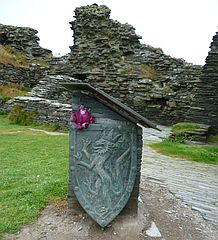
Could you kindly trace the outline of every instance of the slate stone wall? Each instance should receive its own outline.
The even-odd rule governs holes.
[[[38,83],[39,79],[43,78],[38,87],[43,94],[44,99],[59,101],[55,96],[62,94],[62,90],[56,86],[56,74],[67,75],[79,79],[101,89],[132,108],[147,118],[157,123],[166,125],[182,121],[192,121],[212,125],[217,129],[217,72],[217,33],[214,37],[211,46],[211,50],[206,60],[206,65],[203,67],[187,63],[182,59],[176,59],[164,54],[160,48],[156,48],[146,45],[140,43],[140,37],[135,33],[135,29],[130,24],[122,24],[114,20],[110,19],[110,9],[105,6],[92,5],[75,9],[75,21],[71,22],[72,29],[74,33],[74,43],[71,49],[71,53],[61,58],[53,59],[49,62],[49,68],[43,68],[39,66],[33,66],[29,68],[14,68],[10,66],[0,65],[0,83],[14,82],[29,87],[34,87]],[[30,57],[34,55],[29,47],[35,46],[38,40],[35,34],[38,31],[27,28],[20,28],[0,25],[0,36],[0,40],[15,47],[21,45],[23,39],[22,51],[26,52]],[[13,38],[4,38],[5,29],[10,29]],[[64,99],[60,99],[60,103],[69,104],[71,97],[66,95]],[[52,77],[44,78],[49,74],[55,75]],[[22,34],[29,32],[24,38]],[[33,37],[33,41],[29,39]],[[55,89],[56,93],[51,89]]]
[[[14,106],[21,106],[24,111],[32,111],[38,113],[34,117],[35,121],[45,124],[53,124],[58,125],[62,127],[67,127],[68,125],[71,112],[72,108],[72,94],[68,91],[61,88],[59,84],[60,82],[65,83],[74,82],[78,80],[72,78],[68,76],[63,76],[57,75],[59,76],[47,76],[40,80],[39,84],[29,92],[27,96],[22,96],[16,97],[8,102],[2,106],[1,112],[7,113],[11,111]]]
[[[130,24],[122,24],[109,18],[110,14],[110,9],[105,6],[92,5],[75,9],[75,21],[71,22],[72,28],[74,32],[74,44],[71,48],[71,53],[69,59],[69,63],[59,69],[60,72],[70,75],[101,89],[115,97],[141,114],[149,119],[161,124],[169,124],[173,122],[183,121],[192,101],[197,86],[200,80],[200,76],[202,67],[186,63],[184,60],[173,58],[164,54],[161,49],[152,47],[147,45],[140,44],[140,37],[135,33],[135,29]]]
[[[38,41],[39,41],[39,37],[37,35],[38,31],[34,29],[26,27],[19,27],[7,25],[0,24],[0,44],[4,45],[8,45],[16,49],[16,51],[26,55],[27,57],[32,58],[39,58],[43,59],[48,57],[52,52],[50,50],[40,47]]]
[[[8,65],[0,64],[0,84],[15,83],[20,86],[28,87],[32,88],[40,81],[38,80],[48,74],[49,64],[48,67],[42,66],[51,59],[52,53],[50,50],[42,48],[38,43],[39,39],[37,35],[38,31],[34,29],[25,27],[19,27],[7,25],[0,24],[0,44],[4,46],[11,47],[15,50],[16,54],[21,54],[26,61],[25,66],[19,67],[15,67]],[[13,55],[13,52],[10,53]]]
[[[25,67],[21,67],[17,68],[13,67],[14,66],[0,64],[0,84],[4,84],[13,83],[17,84],[19,86],[23,87],[32,88],[36,85],[38,84],[39,80],[48,74],[48,68],[37,66]]]
[[[211,49],[206,59],[206,63],[203,68],[201,79],[200,83],[196,86],[196,93],[194,97],[189,111],[186,120],[211,125],[213,126],[213,131],[218,133],[218,31],[213,38],[210,48]]]

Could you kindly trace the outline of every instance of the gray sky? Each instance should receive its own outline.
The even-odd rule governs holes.
[[[182,58],[191,63],[198,64],[204,64],[212,38],[218,30],[218,0],[124,0],[32,0],[0,0],[0,23],[8,25],[27,27],[31,27],[39,31],[40,45],[53,51],[53,53],[61,53],[62,55],[70,51],[69,46],[73,45],[72,31],[70,28],[69,22],[73,20],[74,12],[75,7],[87,5],[94,3],[107,5],[111,10],[111,18],[122,23],[128,23],[134,26],[137,34],[143,37],[140,43],[148,44],[154,47],[159,47],[163,49],[164,53],[173,57]]]

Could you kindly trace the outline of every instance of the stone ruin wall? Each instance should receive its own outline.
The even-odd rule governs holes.
[[[201,66],[198,66],[186,63],[185,60],[173,58],[164,54],[161,49],[141,44],[139,40],[140,36],[135,33],[135,29],[130,24],[122,24],[116,21],[110,19],[110,9],[105,6],[99,6],[95,5],[77,8],[75,11],[75,21],[71,22],[72,29],[74,33],[74,42],[69,59],[69,64],[62,69],[64,73],[89,83],[107,92],[149,119],[161,124],[169,124],[174,122],[183,121],[194,96],[196,87],[200,83]]]
[[[16,68],[12,66],[0,64],[0,84],[7,84],[12,83],[18,85],[19,87],[32,88],[38,84],[40,79],[47,75],[49,71],[48,70],[50,69],[43,67],[38,66],[22,67]]]
[[[13,98],[15,99],[10,100],[3,106],[1,110],[6,113],[10,112],[14,106],[20,106],[26,111],[30,111],[38,113],[33,117],[34,121],[39,122],[45,124],[51,124],[58,125],[62,127],[67,127],[72,108],[71,93],[63,88],[59,85],[60,81],[62,83],[76,82],[77,80],[72,78],[68,76],[60,75],[50,76],[52,75],[47,75],[39,81],[36,87],[35,87],[25,96],[20,96]]]
[[[39,39],[37,35],[38,31],[34,29],[25,27],[18,27],[7,25],[0,24],[0,44],[4,46],[8,46],[13,48],[16,52],[21,54],[25,56],[27,60],[40,61],[45,61],[51,57],[52,53],[50,50],[40,47],[38,43]],[[32,88],[38,83],[39,79],[43,77],[48,74],[48,68],[40,65],[41,64],[32,64],[29,66],[19,67],[15,67],[8,65],[0,64],[0,84],[10,83],[14,83],[20,86],[25,87]]]
[[[210,48],[211,49],[206,59],[206,63],[203,67],[201,78],[201,82],[197,85],[196,90],[195,96],[192,103],[186,118],[187,121],[192,121],[210,125],[212,125],[215,132],[218,133],[218,33],[217,31],[213,38]]]
[[[17,97],[13,104],[19,104],[28,109],[39,109],[40,113],[37,120],[46,123],[50,122],[65,125],[67,121],[61,118],[69,116],[70,110],[70,94],[59,88],[58,81],[75,81],[75,79],[64,76],[54,76],[58,74],[67,75],[81,80],[101,89],[120,100],[149,119],[154,121],[159,124],[169,124],[185,120],[187,121],[201,122],[217,126],[217,122],[214,117],[211,123],[211,114],[216,117],[217,105],[213,103],[217,101],[216,95],[217,89],[217,76],[213,71],[217,72],[217,60],[210,60],[216,56],[214,49],[209,55],[210,58],[204,68],[209,69],[202,76],[206,75],[211,70],[210,76],[206,81],[201,79],[201,75],[202,67],[186,63],[184,60],[173,58],[164,54],[161,49],[139,43],[140,36],[136,35],[135,30],[130,24],[122,24],[109,18],[110,14],[110,10],[105,6],[90,5],[85,7],[77,8],[75,12],[76,20],[70,23],[74,32],[74,43],[71,49],[71,53],[57,60],[58,64],[51,66],[36,88],[37,92],[33,89],[30,94],[30,99]],[[201,120],[201,112],[196,113],[199,107],[200,101],[206,104],[208,113]],[[214,90],[214,94],[212,100],[206,103],[203,99],[208,97],[204,94],[206,85],[208,95]],[[206,82],[210,79],[211,88]],[[55,90],[56,92],[50,90],[52,85]],[[42,97],[40,92],[45,93]],[[8,109],[13,105],[10,103]],[[205,67],[210,63],[210,67]],[[58,84],[55,89],[54,84]],[[59,96],[66,96],[63,98]]]
[[[40,40],[38,36],[37,35],[38,31],[34,29],[27,27],[18,27],[7,25],[0,24],[0,44],[10,46],[16,49],[16,51],[26,55],[29,59],[34,58],[39,59],[43,59],[49,57],[47,56],[53,54],[50,50],[40,47],[38,41]]]

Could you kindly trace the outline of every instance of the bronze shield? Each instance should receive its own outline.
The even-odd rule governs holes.
[[[135,181],[137,169],[137,129],[133,124],[124,122],[118,122],[115,124],[94,124],[89,126],[89,128],[81,131],[71,130],[70,141],[70,176],[72,179],[73,190],[79,202],[84,209],[97,223],[103,227],[107,226],[121,211],[126,204],[131,194]]]

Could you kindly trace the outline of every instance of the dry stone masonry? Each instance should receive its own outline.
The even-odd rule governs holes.
[[[187,63],[182,59],[173,58],[164,54],[160,48],[156,48],[140,43],[140,37],[135,33],[135,29],[130,24],[122,24],[110,18],[110,9],[105,6],[94,5],[75,8],[75,20],[70,24],[73,31],[74,41],[71,51],[68,55],[48,61],[49,67],[44,69],[40,66],[32,66],[26,69],[14,68],[10,66],[0,65],[0,83],[13,82],[23,86],[34,87],[28,98],[16,98],[13,103],[24,106],[28,109],[39,109],[38,121],[49,122],[51,117],[57,123],[64,124],[61,118],[69,113],[65,114],[61,110],[58,118],[59,108],[53,108],[54,104],[70,104],[71,96],[62,91],[58,83],[66,78],[70,77],[67,81],[74,81],[78,79],[83,82],[88,82],[93,86],[101,89],[156,123],[166,125],[183,121],[191,121],[211,125],[217,132],[218,126],[217,116],[218,108],[217,97],[218,87],[217,83],[218,75],[218,54],[217,50],[218,42],[218,35],[214,36],[210,51],[204,67]],[[38,42],[37,31],[29,28],[20,28],[0,25],[0,44],[9,44],[30,57],[39,57],[47,56],[50,52],[39,47]],[[8,105],[4,111],[8,111],[12,105],[12,101]],[[51,112],[55,110],[56,118]],[[60,75],[64,75],[64,79],[60,79]]]
[[[43,59],[48,57],[52,53],[50,50],[40,47],[38,41],[39,41],[39,37],[37,35],[38,31],[34,29],[27,27],[18,27],[7,25],[0,24],[0,44],[10,46],[14,48],[19,52],[26,55],[27,57],[32,58],[39,58]]]
[[[37,36],[38,31],[34,29],[25,27],[18,27],[7,25],[0,24],[0,45],[7,47],[16,52],[16,54],[20,54],[25,57],[25,58],[30,64],[26,66],[15,67],[10,65],[0,64],[0,84],[14,83],[19,86],[32,88],[38,83],[39,79],[43,77],[48,74],[48,67],[40,64],[43,60],[43,63],[47,61],[51,58],[51,51],[47,49],[41,48],[38,42],[40,40]]]
[[[71,110],[71,94],[67,90],[63,89],[61,91],[59,83],[65,83],[76,82],[77,80],[67,76],[56,75],[58,76],[47,76],[40,80],[39,84],[31,90],[27,96],[22,96],[16,97],[8,102],[5,107],[4,112],[10,112],[14,106],[19,106],[26,111],[35,112],[34,120],[41,123],[46,124],[51,124],[58,125],[62,127],[67,127],[70,116]]]
[[[23,67],[16,68],[12,66],[8,65],[0,64],[0,84],[3,84],[14,83],[21,87],[31,88],[38,84],[39,80],[48,74],[48,68],[43,67],[39,66],[35,66]]]
[[[71,53],[69,59],[70,63],[62,71],[89,83],[105,91],[115,97],[141,114],[159,123],[166,124],[184,120],[195,92],[196,86],[200,82],[201,67],[186,63],[184,60],[173,58],[164,54],[161,49],[141,44],[139,40],[141,37],[136,34],[134,28],[128,24],[122,24],[109,18],[110,14],[110,9],[105,6],[94,5],[76,8],[75,13],[76,20],[71,23],[74,34],[74,44],[71,48]]]
[[[203,69],[200,83],[196,86],[196,93],[190,108],[187,118],[187,120],[193,121],[201,123],[208,124],[213,126],[213,130],[218,133],[218,31],[212,41],[210,48],[211,49],[206,59],[206,63],[203,67]]]

